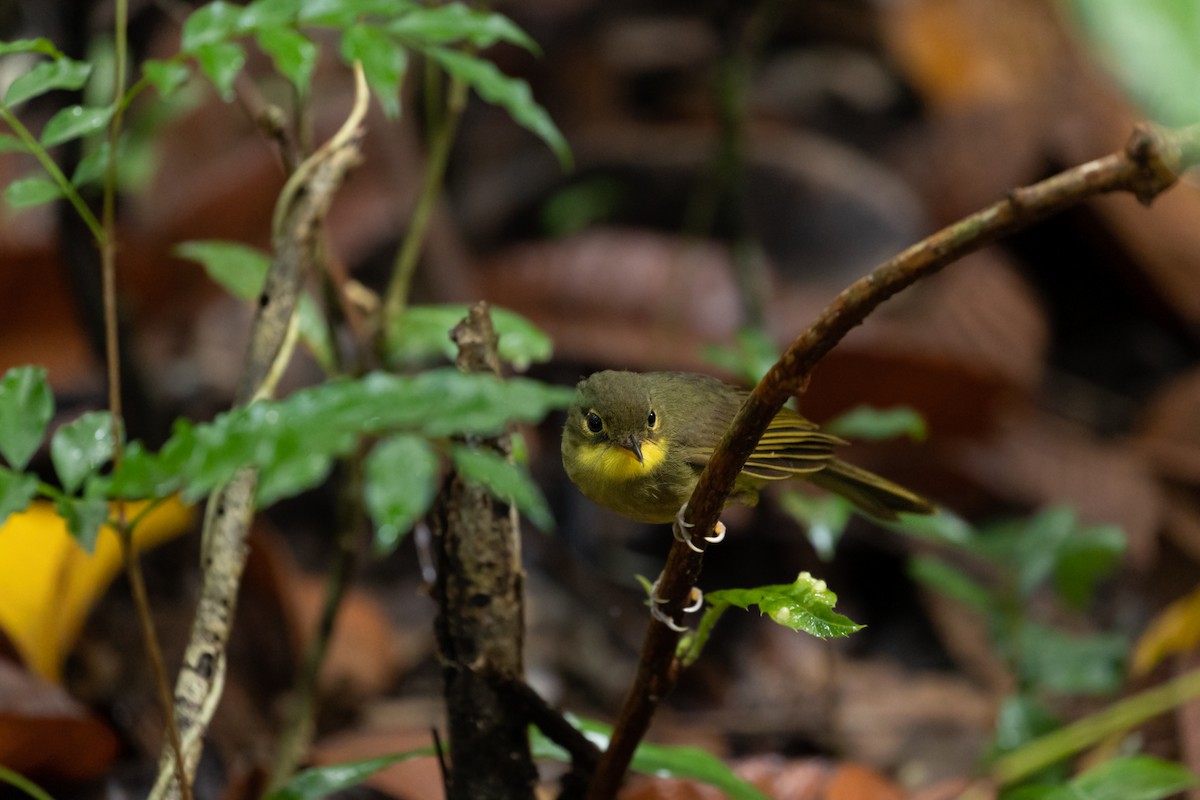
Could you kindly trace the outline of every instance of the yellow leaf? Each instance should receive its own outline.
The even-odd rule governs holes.
[[[122,568],[121,549],[116,532],[106,525],[100,530],[94,553],[87,554],[69,534],[65,521],[55,513],[52,502],[35,501],[27,511],[9,516],[0,529],[0,625],[30,669],[51,681],[60,682],[63,663],[81,630],[89,611]],[[171,497],[147,513],[134,530],[134,549],[139,553],[185,532],[191,527],[192,508]],[[126,517],[133,520],[148,503],[126,503]]]
[[[1192,651],[1200,642],[1200,588],[1175,601],[1162,610],[1150,623],[1135,645],[1132,661],[1131,674],[1137,676],[1148,673],[1167,656]]]

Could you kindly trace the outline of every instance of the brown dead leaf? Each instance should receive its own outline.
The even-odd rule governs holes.
[[[991,735],[996,710],[993,695],[960,676],[941,672],[908,670],[886,661],[846,661],[839,666],[838,702],[835,706],[834,731],[840,742],[839,750],[854,760],[891,774],[906,775],[906,782],[917,787],[970,773]]]
[[[0,764],[33,779],[50,778],[71,781],[84,781],[103,775],[115,760],[119,745],[115,734],[106,724],[93,717],[61,688],[41,680],[9,661],[0,659]]]
[[[1057,53],[1047,29],[1053,12],[1037,0],[1000,0],[989,2],[954,0],[918,0],[888,6],[881,18],[885,42],[911,83],[930,105],[941,111],[1011,105],[1020,102],[1040,88],[1044,91],[1046,80],[1045,68],[1056,61]]]
[[[1195,412],[1200,405],[1200,370],[1193,370],[1176,377],[1148,404],[1143,416],[1140,435],[1136,445],[1145,453],[1157,472],[1172,481],[1200,487],[1200,416]]]
[[[1032,409],[1014,410],[1003,418],[993,441],[955,445],[950,456],[961,470],[1010,504],[1033,508],[1052,503],[1072,504],[1085,524],[1116,524],[1128,537],[1131,564],[1143,569],[1151,563],[1157,547],[1157,534],[1163,522],[1166,507],[1163,494],[1146,459],[1127,443],[1098,441],[1086,430]]]
[[[481,289],[491,301],[524,314],[550,334],[562,359],[584,363],[623,364],[636,370],[671,364],[687,369],[700,369],[699,348],[704,343],[730,342],[742,318],[727,249],[717,244],[636,230],[603,228],[560,240],[520,245],[506,251],[483,268]]]
[[[380,604],[363,590],[351,587],[343,597],[322,667],[320,680],[322,692],[334,693],[352,704],[383,692],[390,684],[399,667],[397,641],[391,626]],[[257,583],[275,594],[281,606],[295,653],[304,653],[317,627],[325,600],[326,577],[306,575],[296,563],[279,537],[258,524],[247,569],[247,580]]]
[[[901,789],[867,768],[853,764],[845,764],[838,767],[827,788],[826,800],[904,800],[907,796]]]

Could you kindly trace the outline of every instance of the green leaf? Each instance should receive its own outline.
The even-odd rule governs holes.
[[[475,10],[461,3],[450,3],[446,5],[413,9],[388,23],[387,28],[392,34],[434,44],[446,44],[466,41],[480,49],[487,48],[499,41],[508,42],[535,53],[541,52],[537,45],[520,27],[501,14]]]
[[[267,794],[263,800],[321,800],[329,795],[355,786],[388,766],[415,758],[435,755],[433,748],[422,748],[402,753],[327,766],[306,769],[297,773],[283,786]]]
[[[984,614],[989,614],[997,608],[998,602],[991,591],[981,584],[964,574],[961,569],[952,565],[938,557],[930,555],[918,555],[909,560],[908,571],[910,576],[930,588],[967,605]]]
[[[211,278],[235,296],[245,300],[257,298],[262,292],[270,262],[270,257],[253,247],[233,242],[214,240],[196,240],[181,243],[174,248],[174,256],[200,263]]]
[[[5,42],[0,42],[0,56],[16,53],[40,53],[56,59],[61,59],[63,55],[48,38],[37,38],[35,39],[24,39]]]
[[[1040,700],[1028,694],[1021,693],[1005,698],[997,712],[995,734],[993,748],[1000,753],[1010,752],[1060,727],[1061,721],[1052,714]]]
[[[789,491],[780,496],[780,507],[805,528],[807,537],[823,560],[830,560],[833,556],[838,542],[853,514],[853,505],[843,498],[834,494],[811,495],[795,491]]]
[[[111,459],[114,451],[113,422],[111,413],[107,411],[87,412],[70,423],[60,426],[51,439],[50,451],[52,460],[61,483],[67,493],[75,493],[82,484],[85,478],[94,473]]]
[[[295,25],[300,13],[301,0],[254,0],[246,5],[237,23],[236,29],[242,33],[261,32],[270,29],[278,30]]]
[[[184,23],[180,48],[182,52],[197,54],[205,47],[224,42],[239,33],[239,25],[244,11],[243,7],[229,3],[224,0],[215,0],[198,8],[190,14]]]
[[[40,137],[41,143],[48,148],[95,132],[104,128],[113,115],[114,107],[88,108],[78,105],[72,105],[60,110],[48,121]]]
[[[1126,549],[1127,541],[1122,530],[1114,526],[1091,526],[1077,529],[1062,544],[1054,573],[1055,586],[1060,596],[1068,603],[1078,608],[1085,606],[1091,599],[1098,582],[1112,573],[1119,563]]]
[[[1125,662],[1129,643],[1123,636],[1116,634],[1074,635],[1025,620],[1020,629],[1017,639],[1017,665],[1020,676],[1034,685],[1053,692],[1071,695],[1100,695],[1114,692],[1122,686],[1125,675]]]
[[[220,415],[210,423],[196,425],[179,420],[171,437],[157,455],[133,444],[112,476],[113,497],[155,497],[182,490],[186,500],[198,499],[229,480],[240,469],[251,466],[260,470],[259,499],[261,504],[314,486],[327,473],[331,458],[349,453],[363,436],[403,432],[438,437],[472,434],[493,435],[511,421],[538,422],[548,410],[570,404],[574,391],[519,378],[505,380],[445,368],[407,377],[375,372],[356,380],[335,380],[296,392],[283,400],[258,402]]]
[[[6,187],[3,193],[6,201],[14,208],[25,208],[39,205],[56,200],[63,195],[59,187],[53,180],[40,177],[32,177],[14,180]]]
[[[1119,0],[1074,0],[1063,7],[1073,10],[1098,57],[1147,113],[1159,123],[1176,126],[1188,125],[1200,119],[1200,99],[1195,91],[1194,76],[1200,72],[1200,17],[1194,3],[1171,0],[1144,0],[1135,4]]]
[[[928,515],[902,515],[898,521],[885,523],[888,528],[904,534],[973,550],[977,536],[975,529],[964,519],[943,508],[939,508],[936,513]]]
[[[400,115],[399,94],[400,85],[407,70],[408,55],[404,48],[384,30],[374,25],[358,24],[346,31],[341,41],[341,54],[346,63],[361,62],[366,79],[378,98],[387,116],[396,118]]]
[[[107,170],[109,149],[109,141],[102,141],[79,161],[71,177],[71,184],[77,188],[97,183],[103,179]]]
[[[45,435],[46,427],[54,412],[54,399],[47,381],[45,368],[32,366],[22,366],[9,369],[0,380],[0,455],[16,470],[24,470]]]
[[[191,75],[191,70],[186,64],[171,60],[147,59],[141,66],[146,79],[154,86],[160,96],[165,97],[170,95],[187,81]]]
[[[373,448],[366,461],[366,476],[365,497],[367,509],[376,527],[374,541],[376,553],[383,554],[391,552],[408,533],[415,522],[427,512],[436,493],[440,463],[438,456],[423,438],[411,435],[397,435],[381,442]]]
[[[971,544],[972,550],[1004,568],[1015,571],[1017,578],[1017,589],[1022,597],[1027,597],[1042,585],[1053,575],[1063,544],[1076,528],[1077,518],[1074,510],[1066,505],[1046,508],[1029,518],[1007,520],[989,525]]]
[[[925,420],[917,411],[905,406],[897,406],[886,409],[879,409],[863,405],[854,408],[821,427],[828,432],[841,437],[875,441],[906,437],[914,441],[924,441],[927,435]]]
[[[620,182],[608,176],[597,176],[584,179],[557,190],[544,201],[539,213],[541,227],[548,238],[559,238],[576,234],[598,223],[615,219],[619,211],[626,206],[626,194]]]
[[[424,47],[425,53],[440,64],[446,71],[464,81],[488,102],[505,108],[516,122],[540,138],[556,154],[563,169],[571,169],[572,157],[565,139],[548,114],[533,98],[529,85],[523,80],[506,76],[490,62],[474,56],[437,46]]]
[[[0,466],[0,526],[10,514],[21,512],[28,508],[36,494],[39,482],[36,475],[27,473],[15,473]]]
[[[261,31],[256,38],[259,47],[271,57],[277,71],[291,82],[301,96],[306,97],[310,91],[311,79],[318,53],[318,47],[305,36],[293,30],[285,28],[270,28]]]
[[[328,26],[341,29],[348,28],[356,21],[364,17],[390,18],[398,14],[421,6],[410,0],[302,0],[298,18],[304,24]]]
[[[479,484],[503,502],[513,505],[536,526],[546,532],[554,528],[553,516],[540,490],[525,470],[493,451],[456,445],[452,452],[453,464],[459,475],[469,482]]]
[[[387,331],[386,352],[387,363],[394,369],[424,365],[436,360],[454,361],[456,348],[450,338],[450,331],[469,313],[468,305],[412,306],[392,321]],[[499,338],[498,349],[500,357],[522,372],[532,363],[548,361],[552,353],[552,342],[549,336],[519,314],[504,308],[493,306],[489,310]]]
[[[1147,756],[1131,756],[1106,762],[1090,769],[1070,782],[1072,800],[1159,800],[1195,786],[1197,782],[1197,777],[1184,766]]]
[[[296,314],[299,336],[323,370],[331,375],[337,372],[337,365],[334,352],[334,345],[324,316],[311,296],[307,293],[300,296]]]
[[[66,521],[69,533],[88,554],[93,552],[100,528],[106,523],[108,516],[108,502],[103,498],[78,498],[59,496],[54,500],[56,512]]]
[[[748,610],[750,606],[757,605],[762,613],[767,615],[778,624],[822,638],[845,637],[864,627],[831,610],[836,603],[836,595],[829,590],[825,582],[814,578],[807,572],[802,572],[793,584],[770,585],[748,589],[732,589],[710,592],[705,598],[711,606],[732,605]]]
[[[241,45],[233,42],[215,42],[197,46],[193,52],[201,69],[214,85],[222,99],[228,102],[234,98],[233,84],[238,74],[245,64],[245,52]]]
[[[85,84],[90,74],[91,64],[66,58],[60,58],[53,61],[39,63],[30,70],[19,76],[10,84],[4,99],[5,105],[12,107],[26,100],[56,89],[77,90]]]
[[[0,782],[6,783],[23,792],[34,800],[55,800],[52,796],[38,785],[16,772],[0,765]]]
[[[722,761],[706,751],[695,747],[654,745],[643,742],[637,746],[630,767],[634,771],[650,775],[699,781],[717,788],[733,800],[770,800],[751,784],[738,776]],[[601,750],[607,749],[611,735],[611,727],[567,713],[566,719]],[[570,755],[535,728],[531,730],[530,743],[533,756],[538,759],[549,759],[565,762],[570,761]]]
[[[0,134],[0,152],[28,152],[29,148],[21,139],[11,134]]]
[[[767,331],[758,327],[744,327],[738,330],[733,346],[707,346],[702,351],[703,358],[720,369],[735,375],[741,380],[750,385],[757,384],[779,358],[780,353],[779,348]]]

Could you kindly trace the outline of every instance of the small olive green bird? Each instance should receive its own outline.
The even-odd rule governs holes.
[[[563,464],[569,477],[589,499],[630,519],[648,523],[673,522],[696,485],[700,473],[746,396],[748,392],[705,375],[676,372],[640,373],[603,370],[578,383],[576,401],[569,411],[562,438]],[[766,482],[799,477],[846,498],[862,511],[882,520],[895,520],[898,513],[930,514],[936,509],[930,502],[894,483],[833,457],[834,446],[846,443],[786,407],[772,421],[735,481],[729,500],[753,505]]]

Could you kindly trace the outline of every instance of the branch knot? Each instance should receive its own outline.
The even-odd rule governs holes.
[[[1125,147],[1125,154],[1135,169],[1130,182],[1130,189],[1143,205],[1150,205],[1159,194],[1172,186],[1178,179],[1177,166],[1180,160],[1179,147],[1155,125],[1144,123],[1136,126]]]

